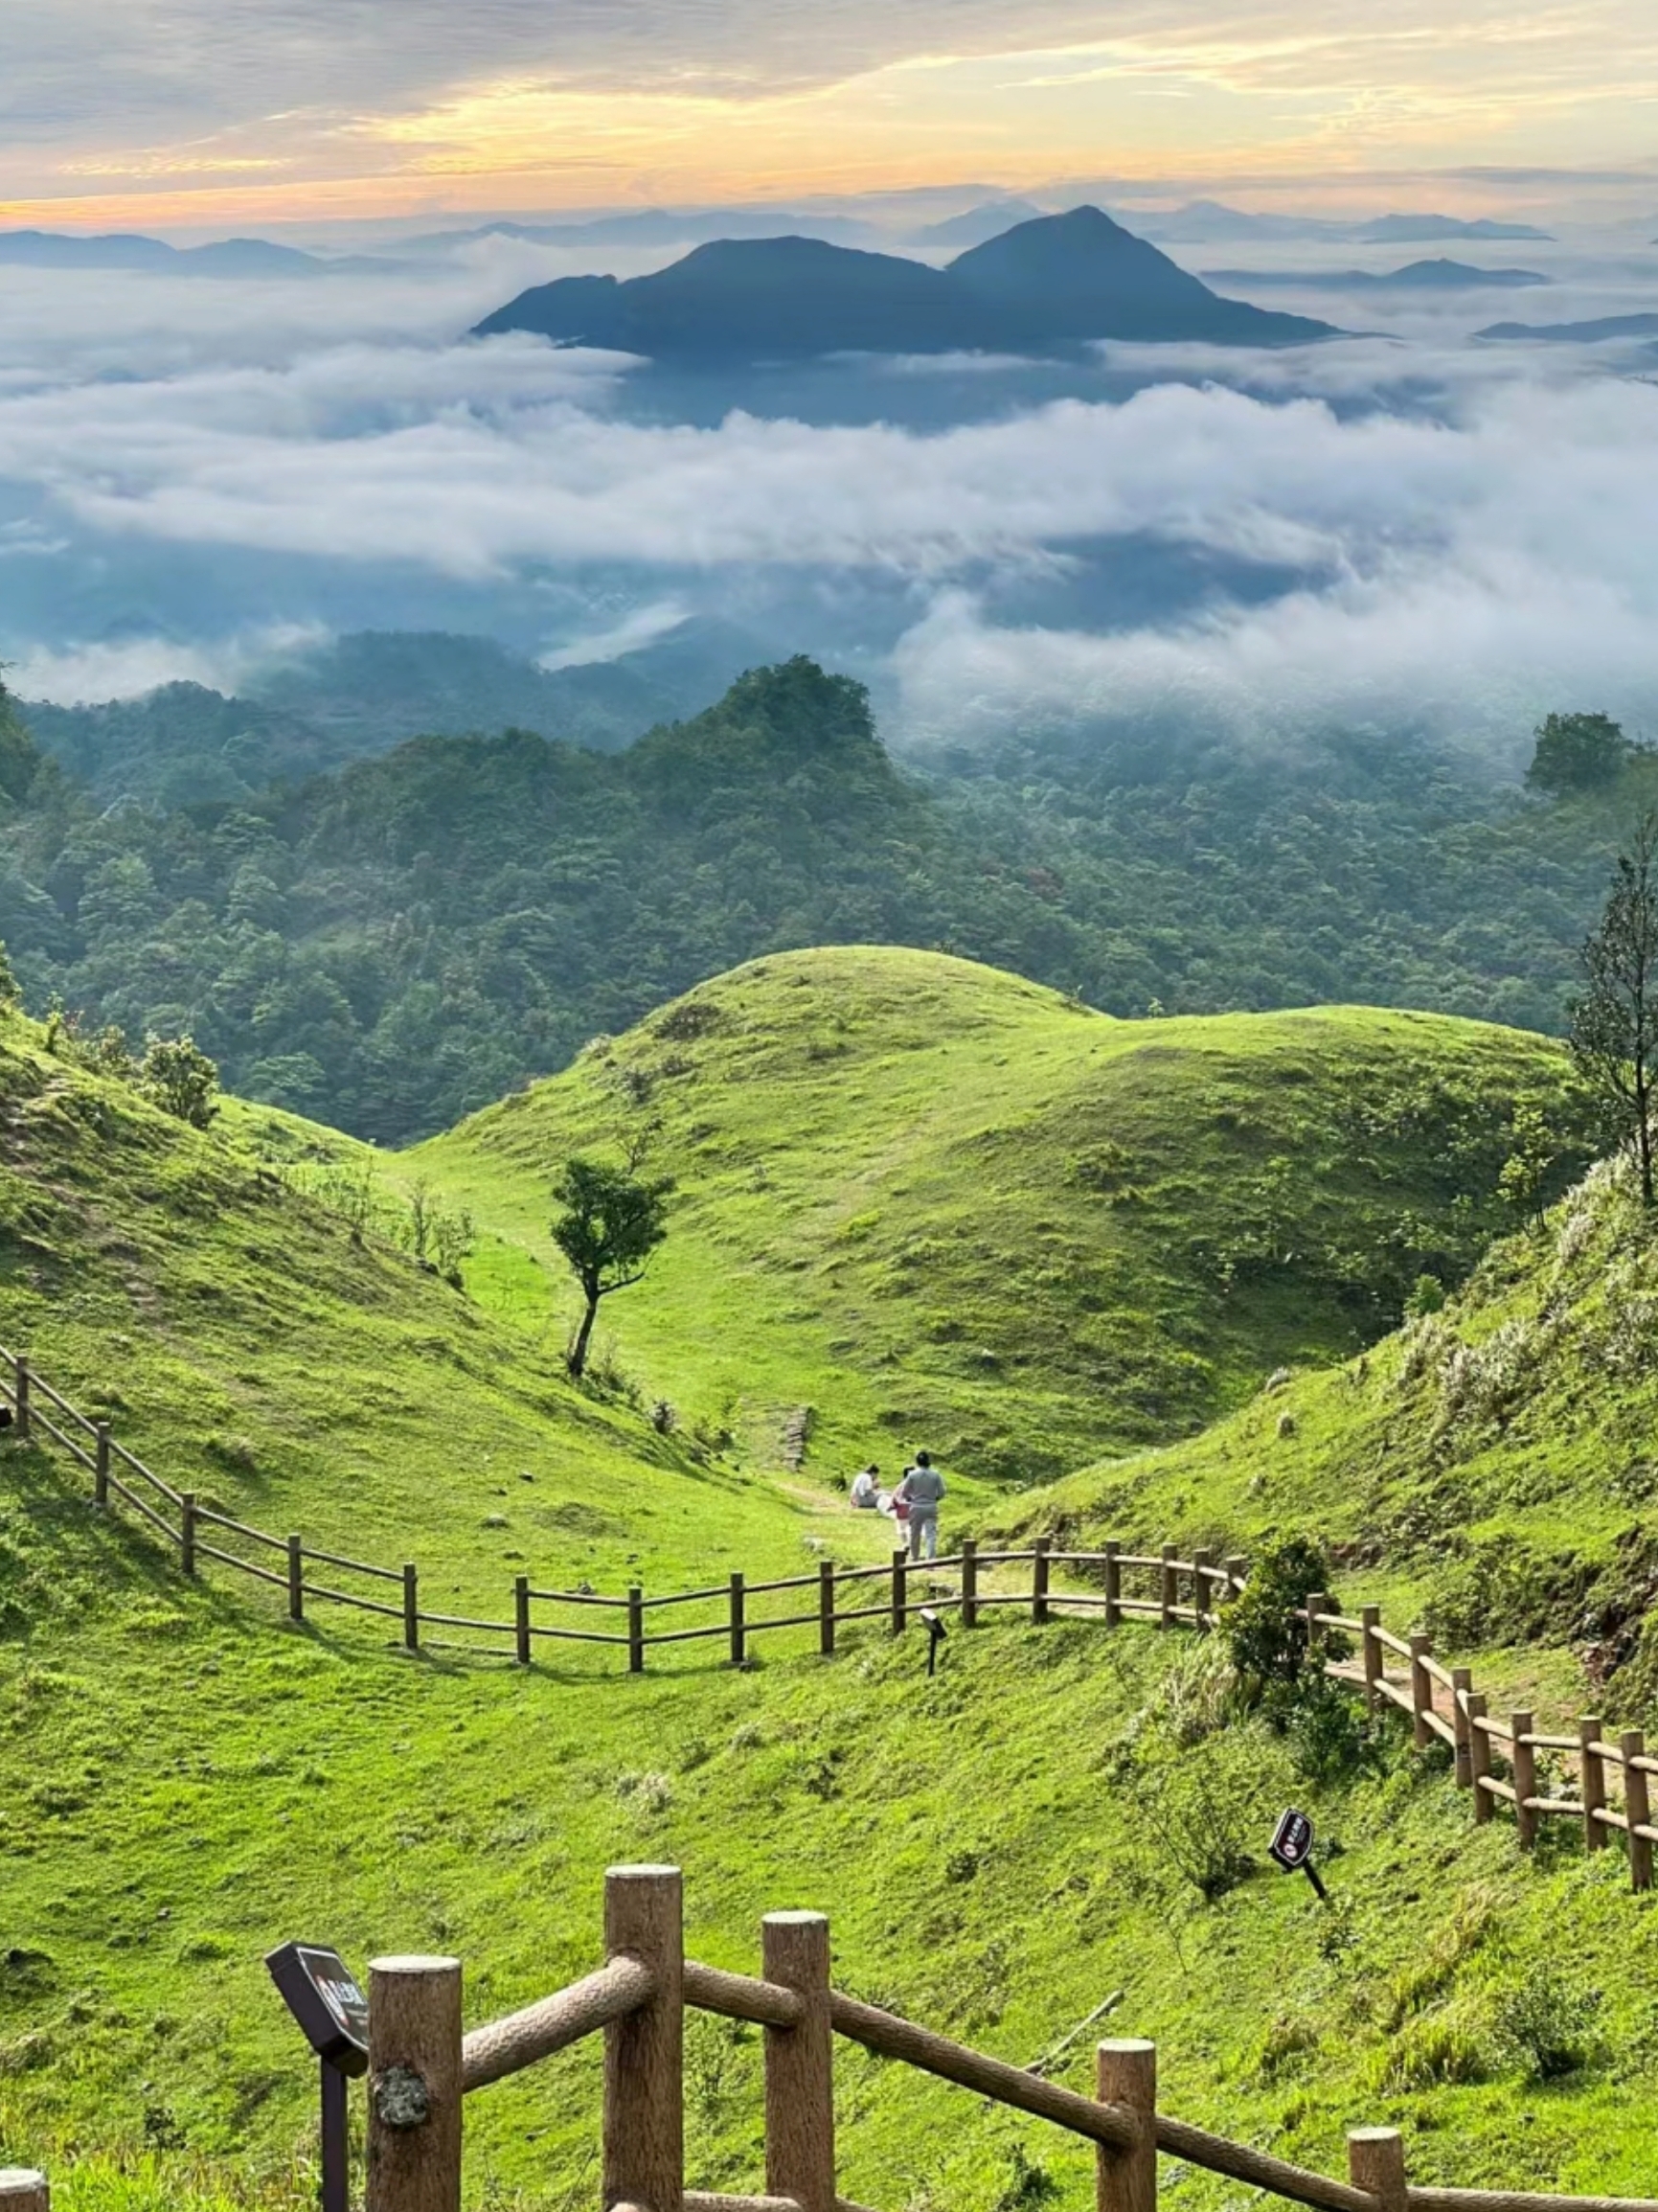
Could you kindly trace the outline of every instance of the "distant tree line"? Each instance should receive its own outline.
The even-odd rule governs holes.
[[[426,740],[261,799],[171,809],[97,803],[42,756],[0,695],[0,929],[32,1009],[60,1003],[84,1038],[192,1039],[233,1088],[391,1144],[447,1125],[714,972],[767,951],[822,942],[892,942],[942,947],[1026,973],[1124,1016],[1358,1000],[1477,1015],[1563,1034],[1577,987],[1576,952],[1640,793],[1658,797],[1654,762],[1601,715],[1555,716],[1539,729],[1531,794],[1423,741],[1357,731],[1269,754],[1150,721],[1070,740],[1020,737],[900,772],[877,741],[863,688],[800,659],[743,676],[713,709],[607,757],[530,735]]]

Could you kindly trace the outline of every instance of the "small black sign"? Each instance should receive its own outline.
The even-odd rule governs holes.
[[[1313,1844],[1313,1831],[1310,1819],[1298,1810],[1289,1809],[1281,1816],[1269,1849],[1271,1858],[1285,1871],[1298,1871],[1307,1863]]]
[[[367,1997],[338,1953],[325,1947],[291,1942],[268,1954],[265,1962],[277,1988],[319,2058],[345,2074],[365,2074],[368,2064],[369,2013]]]

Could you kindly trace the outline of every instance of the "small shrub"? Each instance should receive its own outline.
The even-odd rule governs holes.
[[[1056,2201],[1061,2193],[1059,2184],[1044,2166],[1030,2159],[1022,2145],[1015,2143],[1011,2154],[1007,2181],[995,2201],[994,2212],[1039,2212],[1039,2208]]]
[[[1227,1611],[1224,1633],[1244,1703],[1262,1706],[1276,1721],[1286,1722],[1306,1680],[1322,1680],[1320,1666],[1309,1660],[1306,1624],[1294,1616],[1311,1591],[1329,1589],[1330,1564],[1321,1546],[1308,1538],[1292,1537],[1265,1546],[1254,1562],[1242,1596]],[[1334,1653],[1333,1640],[1325,1647]]]
[[[1302,1773],[1325,1784],[1351,1778],[1376,1763],[1382,1746],[1377,1729],[1355,1699],[1330,1679],[1309,1676],[1298,1696],[1287,1726],[1293,1752]]]
[[[1262,2085],[1276,2081],[1300,2057],[1317,2048],[1320,2039],[1317,2031],[1306,2018],[1281,2018],[1267,2029],[1256,2050],[1251,2070]]]
[[[678,1425],[678,1415],[673,1405],[666,1400],[658,1400],[653,1403],[649,1418],[652,1428],[659,1434],[666,1436],[673,1433]]]
[[[1371,2086],[1381,2093],[1400,2093],[1480,2081],[1486,2072],[1485,2056],[1479,2040],[1469,2025],[1447,2013],[1413,2022],[1395,2035],[1374,2064]]]
[[[674,1793],[671,1779],[665,1774],[653,1771],[621,1776],[616,1783],[616,1794],[625,1804],[637,1811],[651,1814],[661,1814],[672,1805]]]
[[[1425,1272],[1419,1275],[1406,1298],[1404,1309],[1406,1315],[1414,1320],[1440,1312],[1445,1305],[1447,1294],[1443,1284],[1437,1276]]]
[[[1539,2081],[1558,2080],[1581,2068],[1594,2056],[1598,2043],[1598,2022],[1603,2000],[1600,1992],[1568,1981],[1553,1964],[1540,1964],[1530,1970],[1523,1980],[1501,1995],[1495,2011],[1498,2036],[1521,2060],[1531,2077]]]
[[[218,1067],[187,1035],[172,1040],[150,1036],[138,1074],[139,1084],[167,1112],[195,1128],[206,1129],[217,1114]]]

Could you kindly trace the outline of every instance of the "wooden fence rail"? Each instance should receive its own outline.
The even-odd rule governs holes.
[[[604,2037],[602,2203],[617,2212],[863,2212],[838,2192],[834,2109],[834,2038],[1060,2128],[1095,2147],[1098,2212],[1155,2212],[1160,2153],[1319,2212],[1658,2212],[1652,2201],[1410,2185],[1398,2131],[1362,2127],[1350,2132],[1348,2178],[1328,2177],[1167,2114],[1158,2108],[1154,2044],[1122,2040],[1099,2044],[1092,2098],[953,2041],[832,1986],[829,1919],[814,1912],[771,1913],[761,1922],[762,1977],[746,1977],[684,1958],[682,1878],[674,1867],[623,1866],[605,1875],[606,1963],[591,1975],[524,2010],[463,2035],[459,1959],[379,1959],[370,1969],[371,2043],[366,2212],[460,2212],[465,2097],[598,2033]],[[690,2006],[764,2027],[764,2185],[748,2195],[686,2188],[684,2141],[684,2010]]]
[[[625,1652],[627,1672],[642,1674],[652,1647],[722,1642],[731,1664],[745,1664],[757,1636],[815,1628],[821,1655],[833,1656],[842,1626],[881,1619],[898,1635],[922,1608],[956,1612],[966,1630],[994,1608],[1018,1608],[1038,1625],[1065,1616],[1100,1617],[1108,1630],[1134,1618],[1208,1632],[1247,1585],[1243,1559],[1126,1552],[1114,1540],[1093,1549],[1060,1550],[1041,1537],[1027,1548],[979,1548],[973,1540],[921,1567],[897,1549],[887,1564],[843,1567],[826,1560],[805,1574],[752,1581],[736,1572],[725,1582],[672,1594],[545,1589],[515,1577],[508,1619],[433,1610],[421,1604],[418,1565],[385,1566],[325,1550],[293,1534],[278,1538],[170,1486],[42,1379],[26,1356],[0,1349],[0,1402],[11,1405],[16,1437],[49,1436],[94,1474],[94,1504],[124,1503],[175,1553],[182,1572],[195,1578],[206,1560],[284,1590],[289,1619],[304,1622],[311,1606],[334,1605],[394,1622],[403,1650],[456,1649],[533,1665],[537,1645],[571,1643]],[[1634,1888],[1650,1888],[1658,1826],[1652,1821],[1650,1779],[1658,1770],[1639,1730],[1605,1739],[1599,1717],[1582,1717],[1569,1734],[1537,1732],[1528,1710],[1493,1718],[1465,1668],[1446,1669],[1422,1631],[1400,1635],[1384,1627],[1376,1606],[1344,1615],[1319,1591],[1299,1609],[1310,1650],[1332,1676],[1408,1718],[1419,1747],[1440,1741],[1453,1751],[1457,1785],[1470,1793],[1473,1820],[1487,1822],[1496,1802],[1511,1807],[1520,1847],[1533,1848],[1541,1819],[1573,1819],[1590,1851],[1623,1836]],[[315,1568],[393,1588],[382,1597],[315,1580]],[[702,1606],[716,1617],[686,1627],[651,1625],[674,1608]],[[986,1589],[983,1571],[1030,1569],[1024,1588]],[[549,1609],[605,1614],[616,1626],[579,1628],[546,1616]],[[235,1539],[280,1561],[269,1565],[227,1548]],[[1083,1588],[1056,1585],[1058,1568],[1094,1579]],[[1355,1659],[1333,1652],[1331,1638],[1356,1638]],[[911,1580],[923,1573],[934,1586],[918,1598]],[[756,1611],[761,1599],[779,1599],[783,1612]],[[61,1428],[41,1410],[50,1403],[69,1425]],[[89,1454],[70,1430],[93,1440]]]

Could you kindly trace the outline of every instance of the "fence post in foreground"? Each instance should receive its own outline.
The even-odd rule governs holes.
[[[1050,1617],[1048,1602],[1051,1539],[1044,1535],[1033,1538],[1033,1559],[1032,1621],[1036,1624],[1046,1623]]]
[[[1601,1733],[1601,1722],[1599,1717],[1584,1716],[1579,1721],[1579,1754],[1585,1850],[1593,1851],[1602,1847],[1606,1840],[1606,1830],[1597,1816],[1605,1802],[1604,1767],[1599,1749]]]
[[[1377,1633],[1380,1624],[1380,1607],[1372,1605],[1362,1608],[1360,1615],[1361,1624],[1360,1653],[1367,1709],[1374,1712],[1382,1701],[1377,1685],[1384,1672],[1383,1649]]]
[[[1102,2041],[1097,2047],[1097,2099],[1132,2109],[1141,2119],[1141,2139],[1131,2150],[1120,2151],[1102,2144],[1097,2151],[1097,2212],[1155,2212],[1157,2190],[1157,2155],[1155,2144],[1156,2044],[1148,2041]]]
[[[1350,2131],[1348,2137],[1350,2179],[1353,2187],[1373,2196],[1378,2212],[1406,2212],[1408,2194],[1402,2138],[1398,2130],[1388,2128],[1367,2128]]]
[[[1161,1570],[1159,1630],[1167,1630],[1174,1627],[1174,1610],[1178,1597],[1178,1579],[1174,1563],[1176,1547],[1171,1543],[1165,1543],[1161,1548],[1162,1565]]]
[[[824,1915],[807,1912],[778,1912],[765,1915],[762,1922],[762,1973],[766,1980],[794,1990],[804,1999],[804,2016],[793,2027],[764,2030],[766,2194],[794,2201],[804,2212],[835,2212],[836,2201],[829,1921]]]
[[[1484,1723],[1487,1717],[1487,1699],[1483,1693],[1470,1693],[1467,1703],[1471,1781],[1473,1790],[1473,1816],[1476,1824],[1485,1824],[1490,1819],[1491,1796],[1482,1785],[1491,1772],[1490,1740]]]
[[[19,1441],[29,1442],[32,1427],[31,1405],[31,1373],[28,1356],[19,1354],[14,1360],[14,1428]]]
[[[1410,1635],[1410,1681],[1414,1728],[1414,1742],[1417,1748],[1425,1747],[1432,1740],[1433,1733],[1426,1717],[1433,1709],[1433,1683],[1423,1661],[1432,1652],[1432,1638],[1418,1631]]]
[[[1650,1837],[1639,1836],[1636,1829],[1648,1825],[1650,1817],[1648,1778],[1645,1770],[1633,1763],[1646,1755],[1643,1731],[1624,1731],[1620,1740],[1624,1762],[1624,1802],[1628,1823],[1628,1857],[1632,1886],[1641,1892],[1650,1888],[1652,1880],[1652,1845]]]
[[[1512,1776],[1514,1788],[1517,1838],[1521,1848],[1529,1850],[1534,1846],[1538,1815],[1530,1802],[1536,1794],[1535,1749],[1527,1740],[1534,1726],[1534,1715],[1526,1711],[1516,1711],[1510,1716],[1512,1734]]]
[[[529,1578],[521,1574],[514,1581],[514,1618],[516,1661],[521,1666],[528,1667],[532,1662],[533,1644],[531,1629],[531,1609]]]
[[[302,1537],[291,1534],[286,1540],[286,1570],[288,1611],[290,1620],[297,1622],[304,1620],[304,1550]]]
[[[402,1568],[403,1647],[410,1652],[418,1651],[420,1644],[420,1624],[417,1567],[412,1563],[405,1563]]]
[[[179,1540],[181,1570],[186,1577],[194,1577],[196,1570],[196,1497],[194,1493],[182,1493],[180,1499],[181,1524]]]
[[[891,1601],[891,1632],[896,1636],[903,1631],[907,1616],[906,1594],[907,1552],[902,1546],[895,1549],[892,1562]]]
[[[642,1587],[636,1585],[629,1588],[627,1595],[628,1671],[632,1674],[642,1674],[645,1669],[645,1642],[644,1593]]]
[[[655,1981],[651,1998],[635,2012],[605,2027],[602,2204],[646,2206],[649,2212],[683,2212],[683,1934],[681,1873],[677,1868],[643,1865],[613,1867],[606,1872],[604,1918],[607,1954],[633,1957],[648,1968]]]
[[[366,2212],[460,2212],[462,2162],[462,1967],[454,1957],[388,1957],[371,1962]]]
[[[100,1508],[106,1508],[108,1500],[111,1452],[111,1431],[109,1423],[101,1421],[95,1425],[94,1504]]]
[[[820,1655],[832,1656],[835,1652],[836,1618],[835,1613],[835,1569],[832,1561],[821,1561],[819,1564],[819,1602]]]
[[[1226,1578],[1223,1595],[1229,1603],[1234,1596],[1240,1594],[1247,1576],[1247,1559],[1241,1555],[1229,1556],[1224,1562]]]
[[[1470,1735],[1466,1706],[1472,1684],[1471,1671],[1466,1667],[1454,1669],[1452,1673],[1453,1691],[1452,1709],[1455,1760],[1455,1785],[1465,1789],[1471,1786],[1472,1776]]]
[[[729,1639],[730,1660],[733,1665],[742,1665],[746,1658],[745,1581],[743,1573],[733,1572],[730,1577],[729,1599]]]
[[[972,1629],[978,1626],[978,1567],[976,1539],[963,1539],[960,1549],[961,1562],[961,1598],[960,1620],[964,1629]]]
[[[1319,1622],[1319,1616],[1330,1609],[1330,1600],[1328,1592],[1316,1591],[1306,1594],[1305,1601],[1306,1647],[1309,1657],[1318,1662],[1323,1648],[1325,1632]]]
[[[1107,1629],[1113,1629],[1121,1625],[1122,1570],[1120,1555],[1122,1546],[1117,1539],[1108,1539],[1104,1546],[1104,1624]]]
[[[10,2168],[0,2170],[0,2207],[5,2207],[7,2212],[49,2212],[50,2195],[45,2177],[36,2170]]]

